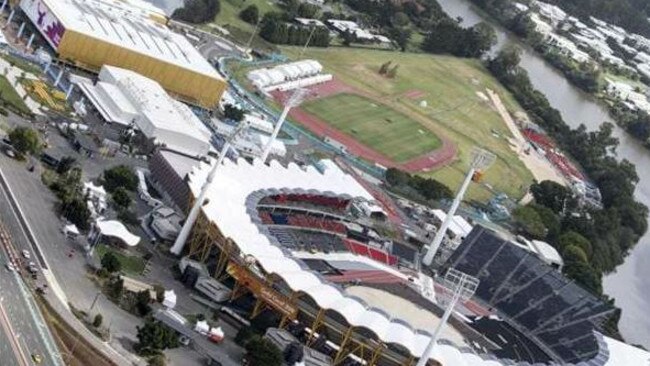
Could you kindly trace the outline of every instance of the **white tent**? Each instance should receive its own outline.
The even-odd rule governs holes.
[[[131,233],[121,222],[113,220],[109,220],[107,221],[97,221],[96,224],[100,234],[106,236],[115,237],[119,239],[129,246],[134,246],[138,244],[141,239],[140,237]]]
[[[210,327],[207,321],[197,321],[197,322],[194,329],[197,332],[205,335],[209,333],[210,329]]]
[[[63,233],[68,236],[73,237],[75,237],[79,235],[80,233],[78,229],[75,224],[69,224],[71,225],[66,225],[63,229]]]
[[[176,306],[177,297],[174,291],[173,290],[169,290],[164,292],[164,301],[163,299],[162,305],[168,309],[172,309]]]

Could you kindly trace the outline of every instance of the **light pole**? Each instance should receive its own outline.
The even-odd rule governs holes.
[[[428,266],[432,263],[434,257],[440,246],[448,228],[462,200],[464,195],[476,173],[481,173],[489,167],[494,161],[496,157],[493,153],[479,148],[474,148],[471,153],[472,157],[472,162],[465,178],[447,213],[445,218],[437,232],[426,254],[423,259],[423,263]]]
[[[278,120],[275,125],[273,132],[269,140],[264,148],[261,158],[262,162],[265,164],[271,149],[272,145],[276,138],[290,110],[295,107],[301,104],[308,95],[309,94],[309,90],[302,88],[297,88],[292,94],[287,101],[281,114]]]
[[[249,125],[246,121],[242,121],[225,141],[218,158],[208,175],[206,180],[202,186],[200,193],[190,211],[183,226],[170,251],[172,253],[178,255],[182,252],[186,241],[197,218],[201,207],[207,203],[206,197],[217,170],[222,164],[228,151],[231,146],[231,143],[245,131]]]
[[[479,284],[479,279],[452,268],[447,271],[443,282],[446,288],[453,291],[453,296],[434,332],[427,346],[419,360],[416,366],[425,366],[432,355],[438,340],[455,306],[460,299],[463,303],[471,298],[475,292]]]
[[[312,26],[312,28],[307,40],[300,53],[299,57],[302,57],[308,46],[316,29],[316,26]]]

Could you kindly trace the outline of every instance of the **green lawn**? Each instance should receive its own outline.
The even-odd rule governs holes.
[[[251,5],[257,6],[259,13],[260,19],[268,12],[281,10],[275,3],[267,0],[224,0],[220,2],[220,12],[216,17],[214,23],[227,29],[231,32],[231,36],[241,42],[248,42],[256,26],[243,21],[239,18],[239,14],[242,10]],[[275,46],[265,41],[261,37],[257,36],[253,39],[252,46],[256,48],[275,50]],[[204,26],[204,28],[209,28],[209,26]]]
[[[423,127],[416,121],[403,114],[396,111],[389,107],[374,102],[362,96],[351,94],[339,94],[322,99],[318,99],[304,104],[302,108],[312,114],[320,118],[337,129],[349,135],[365,145],[383,154],[397,162],[404,162],[416,157],[420,156],[441,146],[441,141],[435,134]]]
[[[22,99],[18,94],[15,89],[5,77],[0,75],[0,99],[2,103],[15,110],[26,115],[30,115],[31,111],[30,110]]]
[[[439,136],[444,135],[456,143],[460,151],[459,160],[446,168],[422,174],[432,176],[448,184],[452,190],[456,190],[469,163],[469,153],[474,145],[491,151],[499,157],[496,162],[486,173],[484,181],[497,192],[503,192],[516,199],[521,198],[534,177],[511,149],[506,139],[511,136],[510,131],[490,103],[483,100],[477,93],[484,93],[487,87],[499,93],[507,108],[512,112],[521,110],[510,94],[492,77],[479,60],[418,53],[405,53],[377,50],[350,48],[331,48],[325,49],[309,48],[302,57],[317,59],[324,65],[325,70],[351,85],[381,100],[386,105],[416,121],[426,129]],[[388,79],[378,74],[380,65],[389,60],[399,65],[396,79]],[[492,196],[489,187],[472,184],[468,194],[468,198],[483,200]],[[282,47],[283,52],[293,59],[298,59],[299,47]],[[420,107],[420,101],[426,101],[427,107]]]
[[[132,274],[139,275],[143,272],[145,267],[145,263],[143,259],[137,256],[128,256],[119,251],[118,251],[103,244],[98,244],[95,249],[96,254],[100,260],[107,252],[111,252],[115,255],[122,266],[122,272],[128,274]]]

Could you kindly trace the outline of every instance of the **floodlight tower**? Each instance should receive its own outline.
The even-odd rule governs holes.
[[[178,256],[182,251],[192,228],[196,221],[201,207],[207,203],[206,197],[215,175],[218,169],[222,164],[228,151],[231,147],[231,143],[242,134],[248,128],[249,124],[243,121],[242,121],[225,141],[217,160],[208,175],[206,180],[202,186],[200,193],[191,209],[179,234],[170,250],[170,252]]]
[[[470,182],[474,179],[479,177],[494,161],[496,157],[493,153],[479,148],[474,148],[471,153],[472,161],[466,176],[442,224],[438,230],[423,259],[423,263],[428,266],[432,263],[433,259],[441,244],[447,230],[469,186]]]
[[[464,302],[470,299],[474,294],[479,284],[479,279],[457,270],[451,267],[447,272],[443,281],[445,288],[453,291],[453,296],[434,332],[427,346],[419,360],[416,366],[425,366],[432,355],[438,340],[455,306],[459,300]]]
[[[292,94],[287,101],[281,114],[278,120],[275,125],[273,132],[269,140],[265,146],[261,158],[262,162],[265,164],[271,149],[272,145],[276,138],[290,110],[295,107],[301,104],[308,95],[309,94],[309,90],[302,88],[297,88]]]

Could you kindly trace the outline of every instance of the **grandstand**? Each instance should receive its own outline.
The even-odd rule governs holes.
[[[435,325],[443,310],[436,302],[435,281],[420,273],[401,267],[393,245],[388,245],[357,222],[348,212],[350,201],[359,200],[372,201],[372,197],[359,183],[339,169],[331,168],[321,173],[312,167],[302,168],[292,163],[285,167],[273,160],[268,166],[256,160],[252,164],[240,159],[236,162],[226,161],[217,172],[188,245],[187,255],[208,263],[215,276],[229,276],[234,284],[231,300],[241,301],[253,319],[263,312],[281,328],[297,329],[307,345],[331,356],[335,364],[398,365],[414,365],[423,353],[430,337],[431,324]],[[601,314],[598,307],[582,307],[589,301],[568,302],[564,309],[552,298],[570,296],[554,282],[555,276],[548,276],[547,297],[531,296],[528,302],[519,298],[515,287],[519,288],[547,273],[539,271],[535,262],[525,262],[530,273],[521,273],[521,277],[509,278],[507,268],[537,256],[532,255],[516,261],[498,254],[509,250],[487,243],[485,254],[472,262],[486,264],[490,271],[482,275],[487,287],[479,289],[477,300],[463,304],[463,314],[490,315],[487,297],[491,294],[516,299],[520,312],[508,308],[507,315],[516,320],[505,323],[529,339],[542,350],[539,359],[561,360],[562,342],[567,341],[581,351],[585,365],[617,366],[608,346],[614,343],[585,327],[584,311],[591,315]],[[433,364],[466,366],[503,365],[523,365],[529,360],[518,356],[508,344],[484,337],[479,326],[472,327],[472,321],[460,315],[452,319],[436,349]],[[189,175],[190,191],[197,195],[211,167],[203,163]],[[471,272],[476,266],[463,259],[476,256],[464,250],[469,244],[462,243],[457,255],[459,269]],[[415,317],[407,310],[417,306],[423,317]],[[527,312],[538,312],[537,329],[531,329],[536,323]],[[510,303],[508,299],[493,304],[505,309]],[[501,283],[512,284],[506,293],[500,290]],[[361,231],[367,234],[358,239],[348,237]],[[476,239],[477,228],[471,233],[466,241]],[[382,303],[383,293],[390,294],[391,300]],[[499,359],[496,353],[517,359]],[[443,289],[440,299],[449,300]],[[581,331],[582,339],[572,338]],[[500,283],[491,283],[491,276]],[[576,290],[579,297],[586,295]]]
[[[263,92],[282,91],[286,91],[318,84],[332,80],[332,74],[322,74],[323,67],[318,61],[312,60],[303,60],[280,65],[270,68],[257,69],[249,72],[247,77],[252,84],[259,90]]]
[[[596,356],[599,351],[597,340],[593,333],[614,309],[609,305],[572,282],[537,256],[511,242],[511,238],[486,228],[477,226],[449,259],[446,266],[454,268],[479,278],[481,282],[475,295],[490,308],[495,310],[512,326],[540,345],[547,352],[566,363],[585,361]]]

